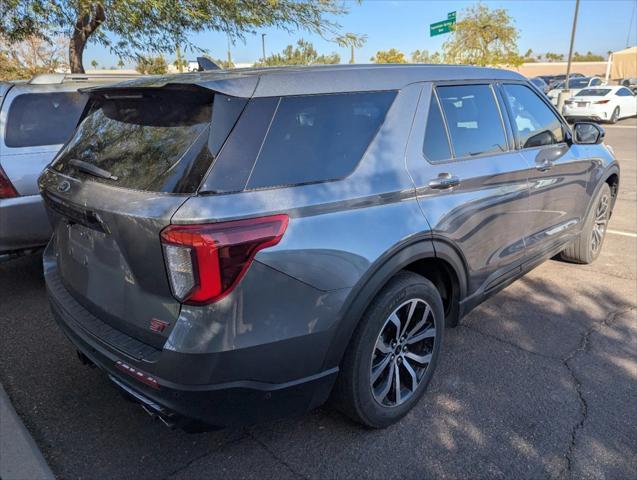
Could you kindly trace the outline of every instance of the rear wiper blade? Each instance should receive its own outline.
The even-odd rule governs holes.
[[[115,181],[119,180],[117,176],[113,175],[108,171],[100,168],[90,163],[77,159],[70,159],[69,164],[84,172],[92,175],[98,177]]]

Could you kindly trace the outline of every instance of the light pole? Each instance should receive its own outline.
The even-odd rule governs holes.
[[[576,0],[575,10],[570,41],[569,53],[568,57],[566,77],[564,87],[558,96],[558,110],[561,114],[566,99],[570,94],[569,85],[571,66],[575,35],[576,31],[577,20],[580,0]]]
[[[261,34],[262,42],[262,60],[265,65],[266,54],[265,51],[265,38],[266,34],[264,33]]]

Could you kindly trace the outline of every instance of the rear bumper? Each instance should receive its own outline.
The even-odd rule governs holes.
[[[185,370],[202,367],[202,362],[219,366],[225,363],[224,356],[234,354],[234,360],[238,359],[236,352],[224,352],[200,355],[164,351],[146,352],[136,358],[117,347],[125,347],[128,352],[145,347],[130,344],[136,340],[130,337],[122,340],[125,335],[119,331],[114,335],[107,331],[110,327],[93,316],[93,323],[87,323],[90,313],[61,290],[57,268],[45,257],[45,276],[48,294],[53,315],[65,334],[80,352],[99,368],[105,371],[116,387],[131,399],[141,404],[149,412],[186,430],[201,430],[202,426],[211,427],[241,426],[278,418],[304,413],[324,403],[330,393],[338,372],[337,368],[281,383],[271,383],[249,380],[248,373],[255,354],[246,357],[244,374],[234,380],[215,384],[181,384],[172,379],[163,378],[155,373],[168,369],[176,373],[176,378],[186,378],[190,376]],[[117,365],[119,361],[154,379],[158,386],[152,387],[123,372]],[[102,338],[119,338],[120,344],[106,343]],[[263,370],[263,364],[274,363],[263,357],[259,369]],[[146,349],[154,349],[146,344]]]
[[[47,243],[51,235],[51,228],[41,195],[30,195],[0,200],[0,256],[8,254],[18,253],[21,251],[41,247]]]

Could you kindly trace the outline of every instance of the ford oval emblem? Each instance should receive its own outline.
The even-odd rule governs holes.
[[[57,189],[59,192],[64,193],[68,192],[71,188],[71,184],[68,181],[64,180],[58,184]]]

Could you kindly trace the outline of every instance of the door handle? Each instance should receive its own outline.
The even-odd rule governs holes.
[[[433,189],[440,189],[438,190],[448,189],[456,186],[460,184],[460,179],[456,176],[454,176],[449,173],[442,173],[435,179],[429,181],[428,186]]]
[[[552,162],[548,160],[543,161],[543,162],[536,164],[536,169],[541,172],[550,171],[553,166],[553,162]]]

